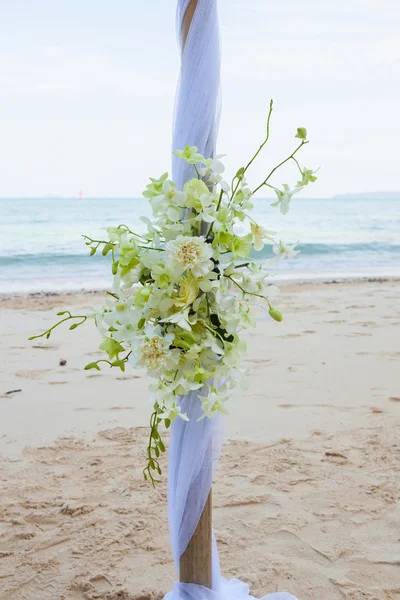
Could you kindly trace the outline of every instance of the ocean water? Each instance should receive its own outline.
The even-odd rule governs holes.
[[[142,215],[150,216],[149,204],[143,199],[64,199],[33,198],[29,199],[0,199],[0,293],[106,289],[111,283],[110,257],[90,256],[81,235],[86,234],[93,238],[104,239],[104,227],[125,223],[138,232],[144,231],[144,224],[138,219]],[[298,242],[301,252],[295,260],[282,262],[278,270],[269,269],[274,280],[334,280],[339,278],[400,277],[400,197],[387,199],[375,195],[371,197],[321,199],[293,198],[291,211],[285,217],[270,205],[272,200],[255,199],[254,219],[264,227],[278,232],[281,239],[288,243]],[[266,258],[272,255],[270,247],[265,247],[259,257]]]

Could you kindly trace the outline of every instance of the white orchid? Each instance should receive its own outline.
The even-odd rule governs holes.
[[[223,163],[220,159],[225,157],[227,155],[218,155],[214,158],[203,159],[205,160],[203,162],[204,166],[199,173],[204,176],[210,171],[211,171],[217,174],[221,174],[225,171],[225,167]]]
[[[278,261],[286,258],[290,259],[294,259],[300,252],[300,250],[295,250],[298,243],[291,245],[287,244],[280,240],[279,243],[273,246],[273,251]]]
[[[292,198],[296,193],[300,192],[303,188],[299,186],[291,190],[287,184],[283,184],[283,190],[276,189],[275,192],[278,198],[277,202],[274,203],[270,206],[279,206],[282,214],[285,215],[288,213],[290,206],[290,202]]]
[[[193,330],[189,321],[189,317],[188,313],[189,309],[184,310],[186,311],[175,313],[168,317],[163,319],[163,322],[167,323],[171,323],[175,324],[182,329],[189,331]]]
[[[309,182],[314,182],[318,179],[317,178],[314,174],[318,171],[315,171],[312,170],[305,167],[304,168],[302,172],[302,179],[298,182],[297,183],[297,187],[301,188],[308,185]]]
[[[195,146],[187,146],[182,150],[174,150],[173,154],[189,163],[194,165],[201,162],[203,163],[205,159],[198,151],[198,148]]]
[[[177,190],[175,183],[169,180],[167,180],[163,183],[162,188],[163,196],[162,196],[169,205],[176,205],[181,208],[183,208],[186,200],[186,194]]]
[[[125,300],[123,299],[118,301],[112,305],[112,309],[104,313],[103,319],[104,323],[112,327],[124,326],[130,323],[137,324],[141,317],[141,313],[133,306],[134,302],[134,297],[131,297]]]
[[[251,232],[253,236],[253,246],[256,251],[261,251],[265,244],[265,240],[274,241],[274,236],[277,232],[267,230],[254,222],[250,223]]]

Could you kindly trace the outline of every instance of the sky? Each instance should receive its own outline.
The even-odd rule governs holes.
[[[171,0],[68,0],[0,0],[0,197],[77,196],[81,188],[87,197],[139,197],[150,175],[156,177],[169,169],[173,106],[180,61],[175,32],[175,2]],[[217,152],[226,154],[227,172],[237,171],[263,140],[270,97],[275,100],[270,145],[249,174],[250,182],[258,185],[267,171],[294,150],[296,127],[306,126],[311,142],[298,159],[308,167],[320,167],[318,182],[306,192],[308,196],[324,197],[338,194],[399,189],[400,81],[400,3],[396,0],[336,0],[328,3],[317,0],[219,0],[222,52],[222,115]],[[298,174],[293,168],[277,174],[273,184],[295,183]]]

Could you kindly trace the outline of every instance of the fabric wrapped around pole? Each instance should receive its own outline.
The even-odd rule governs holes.
[[[169,452],[168,481],[168,508],[172,549],[175,565],[178,572],[180,558],[192,537],[202,513],[212,485],[212,478],[219,459],[223,438],[224,420],[222,416],[212,420],[205,418],[200,420],[202,390],[189,394],[181,399],[181,407],[191,420],[184,421],[178,417],[172,425]],[[181,149],[188,145],[195,145],[207,159],[215,154],[219,115],[220,57],[219,32],[216,0],[198,0],[182,54],[181,71],[176,100],[173,139],[173,149]],[[215,537],[213,536],[212,575],[212,590],[195,584],[176,582],[172,591],[167,594],[164,600],[251,600],[249,585],[235,579],[226,581],[221,575]],[[192,166],[174,156],[173,161],[173,179],[179,188],[196,175]],[[182,44],[182,25],[190,0],[178,0],[177,13],[177,31],[179,43]],[[289,593],[276,593],[266,596],[262,600],[297,600]]]

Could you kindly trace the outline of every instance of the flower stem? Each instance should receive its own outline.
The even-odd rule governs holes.
[[[285,164],[285,163],[294,158],[294,155],[306,144],[310,142],[303,140],[299,146],[295,149],[291,155],[284,160],[271,170],[269,174],[263,182],[253,191],[253,195],[262,187],[267,184],[268,181],[275,171]]]
[[[160,480],[154,478],[152,471],[157,471],[158,474],[161,474],[161,468],[157,459],[161,452],[165,451],[165,447],[161,440],[158,430],[158,424],[162,420],[158,418],[159,408],[157,402],[154,406],[155,409],[150,418],[150,429],[148,447],[147,446],[148,465],[143,470],[143,475],[145,480],[150,479],[150,480],[154,488],[156,483],[160,483]],[[156,446],[152,446],[154,442]]]
[[[49,338],[53,330],[60,325],[65,322],[69,320],[77,319],[81,319],[80,323],[76,323],[71,327],[74,329],[82,324],[86,321],[88,317],[84,315],[78,315],[74,316],[68,311],[64,311],[70,315],[61,320],[44,332],[38,335],[29,337],[28,339],[31,340],[37,339],[43,337]]]
[[[269,112],[267,120],[267,132],[266,137],[261,145],[250,161],[248,163],[242,172],[241,179],[238,179],[236,186],[232,193],[230,201],[232,201],[240,184],[240,181],[243,177],[248,169],[257,157],[268,141],[270,134],[270,122],[273,109],[273,101],[271,98]]]
[[[253,292],[249,292],[247,291],[237,282],[229,275],[224,275],[224,276],[232,281],[242,292],[244,294],[250,295],[262,298],[262,299],[266,300],[270,308],[271,308],[271,305],[267,297]]]

